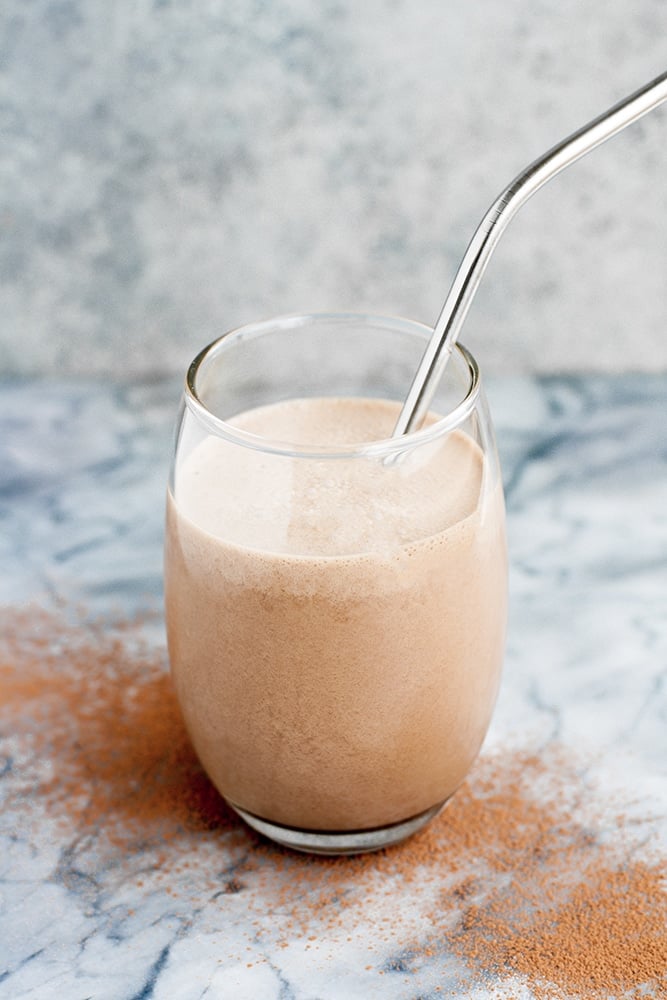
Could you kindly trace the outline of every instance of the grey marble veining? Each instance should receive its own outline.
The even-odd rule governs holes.
[[[504,682],[487,745],[556,738],[566,745],[591,751],[590,775],[610,791],[630,793],[638,813],[654,816],[654,832],[667,845],[667,460],[664,433],[666,377],[493,378],[487,386],[497,429],[507,493],[511,562],[512,606]],[[149,850],[126,858],[123,865],[96,864],[43,817],[43,835],[34,843],[13,825],[5,813],[0,850],[0,1000],[201,1000],[353,1000],[434,998],[456,988],[456,962],[448,955],[418,958],[402,949],[400,940],[383,941],[373,912],[364,912],[351,937],[312,940],[294,928],[280,947],[267,932],[278,919],[269,890],[253,873],[242,876],[243,850],[220,841],[192,841],[189,868],[173,874],[175,894],[166,893]],[[0,603],[73,601],[104,614],[160,605],[163,502],[180,380],[150,382],[5,381],[0,390]],[[419,922],[419,905],[432,888],[419,884],[391,901]],[[0,773],[0,792],[21,781],[20,767]],[[465,995],[479,999],[505,995],[482,986]],[[150,643],[163,645],[160,621],[147,632]],[[206,876],[216,870],[221,890],[212,892]],[[518,983],[511,996],[530,997]]]
[[[667,67],[664,0],[546,0],[477,0],[476,4],[401,0],[307,2],[126,0],[3,0],[0,15],[0,371],[131,375],[182,371],[197,347],[237,324],[283,313],[336,310],[394,313],[433,323],[472,230],[501,189],[535,156]],[[663,108],[555,180],[524,209],[502,241],[468,321],[466,340],[490,371],[666,370],[667,250],[666,114]]]

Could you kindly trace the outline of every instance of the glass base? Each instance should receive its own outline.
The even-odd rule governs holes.
[[[271,822],[246,811],[229,801],[231,807],[251,828],[280,845],[302,852],[323,855],[348,855],[371,852],[394,845],[407,838],[423,827],[440,812],[445,803],[441,803],[417,815],[391,825],[370,829],[332,832],[295,828]]]

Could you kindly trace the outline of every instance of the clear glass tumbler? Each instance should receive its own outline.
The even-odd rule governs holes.
[[[229,804],[252,827],[281,844],[305,851],[335,854],[373,850],[402,840],[434,817],[464,779],[481,747],[496,699],[503,653],[508,594],[503,494],[493,432],[476,362],[462,346],[456,349],[423,428],[400,439],[391,439],[392,428],[431,330],[412,321],[335,313],[281,318],[231,331],[200,352],[188,371],[168,495],[165,558],[166,617],[172,676],[189,735],[207,773]]]

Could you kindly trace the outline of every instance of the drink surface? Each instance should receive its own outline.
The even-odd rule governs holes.
[[[402,821],[447,799],[464,778],[484,738],[497,692],[506,617],[506,565],[502,492],[475,440],[458,430],[389,466],[376,459],[313,459],[275,455],[208,436],[176,468],[174,494],[168,497],[165,578],[169,649],[176,689],[195,748],[215,784],[231,803],[272,822],[314,830],[361,830]],[[314,399],[287,401],[243,413],[232,422],[251,434],[300,444],[341,446],[389,437],[400,405],[381,400]]]

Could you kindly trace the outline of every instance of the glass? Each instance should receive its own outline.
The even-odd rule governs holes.
[[[229,804],[250,826],[283,845],[311,852],[338,854],[378,849],[404,839],[435,816],[466,776],[484,740],[497,694],[503,653],[507,602],[507,570],[502,486],[492,428],[476,362],[463,347],[457,347],[423,428],[400,439],[390,438],[394,423],[431,330],[408,320],[342,314],[280,318],[231,331],[203,350],[188,369],[168,494],[165,552],[165,597],[169,653],[176,692],[192,742],[207,773]]]

